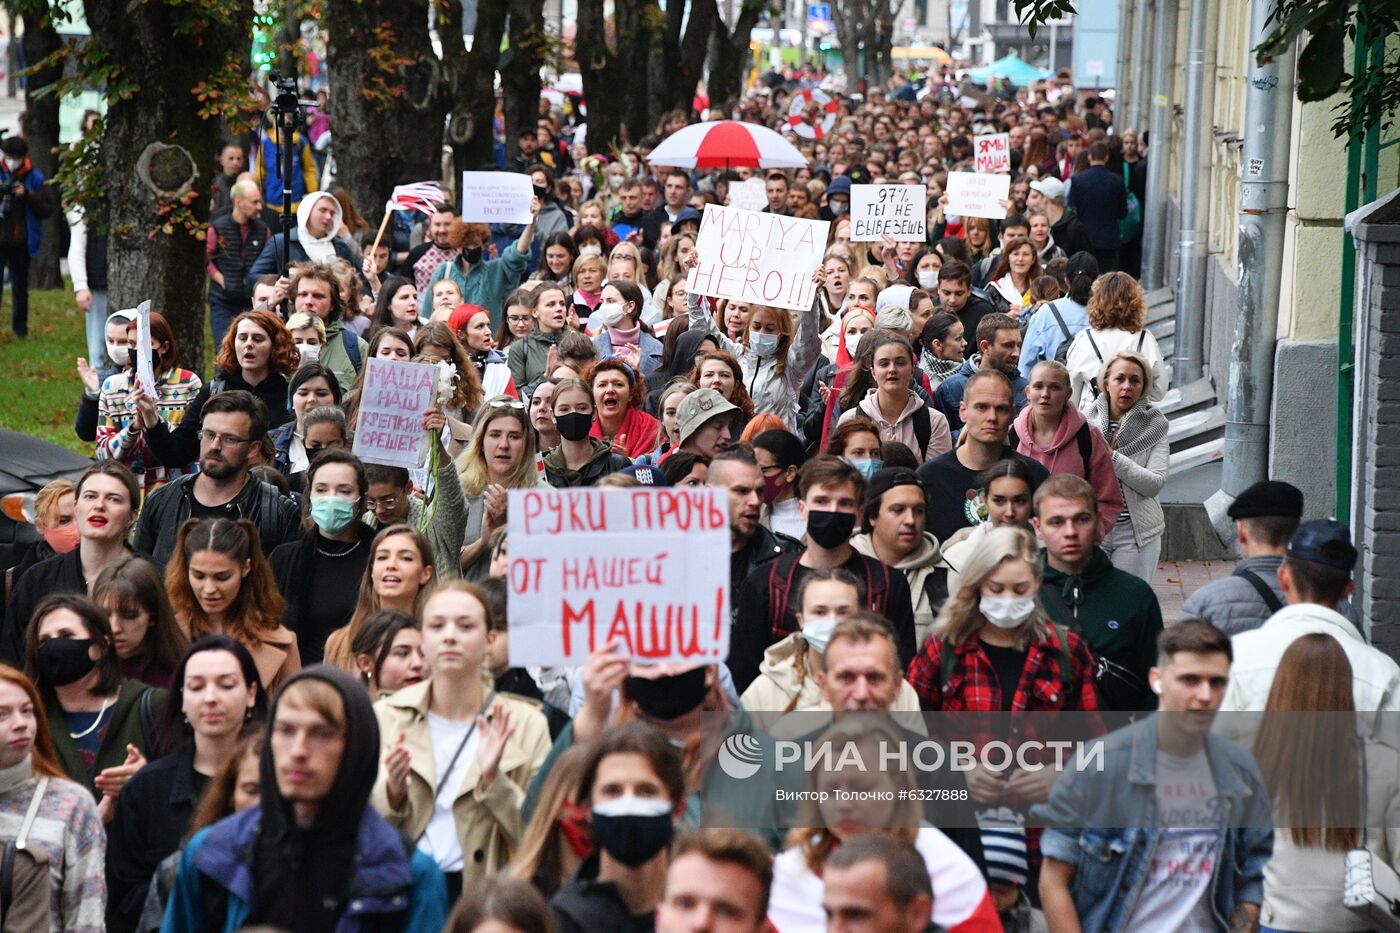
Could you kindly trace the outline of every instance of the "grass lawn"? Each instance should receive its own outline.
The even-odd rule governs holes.
[[[74,415],[82,389],[75,368],[75,358],[87,355],[83,315],[74,302],[71,290],[30,291],[30,336],[25,340],[15,339],[10,328],[10,296],[7,288],[0,314],[0,427],[40,437],[84,454],[92,454],[91,445],[79,440],[73,432]],[[206,359],[212,358],[206,349]]]

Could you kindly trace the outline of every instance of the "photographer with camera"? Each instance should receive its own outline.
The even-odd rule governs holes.
[[[28,157],[28,145],[24,139],[16,136],[6,136],[0,143],[0,275],[8,268],[13,289],[12,328],[16,337],[25,338],[28,333],[28,274],[31,258],[39,253],[42,234],[42,220],[50,216],[55,208],[56,200],[51,189],[46,186],[43,173],[34,167]]]

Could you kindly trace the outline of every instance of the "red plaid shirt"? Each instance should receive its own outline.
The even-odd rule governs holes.
[[[961,645],[949,646],[939,637],[929,637],[909,666],[907,678],[919,696],[922,709],[929,711],[956,712],[1000,712],[1003,708],[1001,689],[992,664],[983,648],[977,633],[973,631]],[[1067,692],[1060,672],[1061,650],[1057,633],[1052,629],[1046,640],[1031,644],[1011,705],[1011,712],[1080,711],[1098,711],[1093,681],[1095,660],[1087,645],[1073,632],[1067,630],[1069,656],[1072,669]],[[941,683],[941,653],[946,649],[954,651],[957,658],[945,682]]]

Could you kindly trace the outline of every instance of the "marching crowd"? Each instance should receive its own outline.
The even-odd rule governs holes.
[[[1394,929],[1342,903],[1347,852],[1369,851],[1379,873],[1400,868],[1400,752],[1383,741],[1379,714],[1400,709],[1400,666],[1368,643],[1347,601],[1357,553],[1344,526],[1304,518],[1303,495],[1282,480],[1256,484],[1230,507],[1244,561],[1165,620],[1151,585],[1161,549],[1170,448],[1164,358],[1149,330],[1136,271],[1146,153],[1102,101],[1053,80],[998,98],[936,84],[921,98],[906,81],[841,102],[830,133],[789,102],[821,78],[812,68],[772,74],[733,114],[786,130],[811,160],[805,169],[689,171],[648,165],[649,150],[690,118],[675,113],[632,148],[588,157],[579,113],[542,108],[512,167],[533,178],[533,223],[514,227],[465,222],[445,203],[432,214],[395,214],[381,243],[344,193],[298,177],[295,228],[281,233],[263,214],[282,195],[276,157],[225,147],[208,247],[209,307],[218,353],[212,377],[187,369],[166,316],[150,313],[152,387],[138,379],[136,311],[106,312],[105,244],[74,211],[74,284],[91,318],[74,426],[96,461],[78,478],[45,486],[32,506],[43,540],[8,575],[0,643],[0,923],[6,930],[569,931],[1334,931]],[[508,621],[508,491],[527,488],[720,486],[728,499],[732,620],[725,663],[690,667],[639,663],[612,641],[577,669],[512,667]],[[984,766],[942,777],[953,807],[816,805],[790,831],[765,821],[765,801],[720,772],[704,717],[722,713],[727,733],[781,732],[789,714],[828,714],[823,735],[862,745],[898,732],[841,713],[1001,713],[1013,737],[1037,712],[1132,718],[1104,739],[1104,774]],[[703,209],[753,177],[763,179],[768,211],[830,222],[812,308],[799,312],[688,293]],[[364,463],[351,452],[369,359],[449,363],[456,375],[421,417],[433,450],[413,469]],[[926,184],[928,242],[850,242],[851,184]],[[1009,132],[1013,177],[1004,221],[949,213],[946,175],[969,167],[975,135]],[[1253,742],[1238,744],[1210,729],[1217,711],[1264,712]],[[912,776],[886,768],[861,787],[906,791]],[[1323,711],[1356,715],[1359,728],[1328,727],[1325,719],[1270,716]],[[803,778],[817,792],[851,779],[817,770]]]

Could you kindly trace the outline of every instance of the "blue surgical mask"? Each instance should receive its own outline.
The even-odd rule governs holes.
[[[777,334],[762,333],[750,331],[749,336],[749,348],[759,356],[773,356],[776,352],[780,338]]]
[[[811,648],[821,654],[825,653],[831,636],[839,620],[831,616],[822,617],[802,620],[801,633],[802,637]]]
[[[358,499],[350,500],[332,496],[312,496],[310,500],[310,515],[317,527],[326,535],[335,535],[345,530],[355,520],[355,505]]]
[[[852,460],[848,462],[861,473],[868,482],[875,474],[884,467],[884,461],[881,459],[867,459],[863,460]]]

